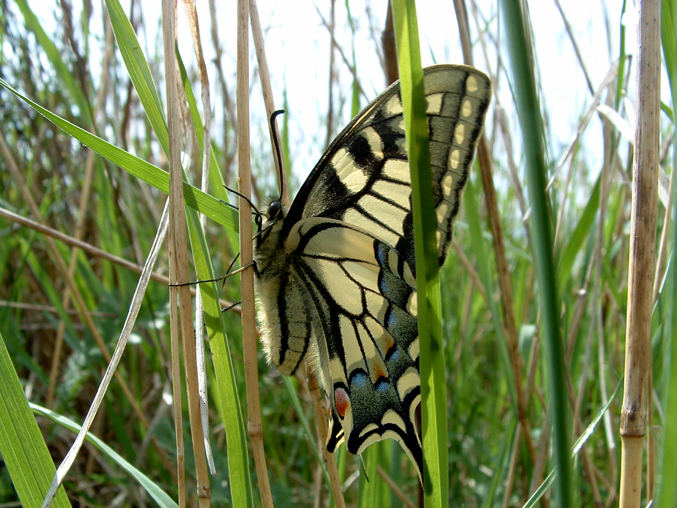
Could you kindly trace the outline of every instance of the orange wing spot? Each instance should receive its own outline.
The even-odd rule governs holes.
[[[344,388],[336,388],[335,391],[335,403],[337,411],[340,417],[343,419],[350,404],[350,399],[348,394]]]
[[[372,362],[370,366],[373,374],[372,379],[372,384],[376,384],[380,378],[387,378],[387,372],[383,368],[383,364],[380,362]]]
[[[384,344],[385,348],[386,355],[389,350],[395,345],[395,341],[394,340],[390,335],[391,334],[385,334],[382,336],[382,340]]]

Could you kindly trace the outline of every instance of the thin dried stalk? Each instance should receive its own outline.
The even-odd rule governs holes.
[[[208,185],[211,159],[210,155],[211,139],[210,131],[211,121],[211,111],[208,74],[201,41],[198,18],[194,0],[184,0],[184,9],[188,18],[201,84],[201,94],[203,114],[203,133],[202,162],[200,188],[203,192],[208,192]],[[209,439],[209,412],[207,388],[207,379],[204,348],[205,340],[205,332],[203,324],[203,312],[201,292],[197,291],[195,295],[195,338],[196,362],[202,431],[204,439],[203,444],[210,473],[215,475],[216,469]],[[199,214],[199,223],[204,231],[206,223],[206,218],[203,214]]]
[[[406,508],[415,508],[415,505],[408,499],[403,491],[399,487],[395,482],[386,472],[379,464],[377,467],[377,472],[379,475],[403,504]]]
[[[128,260],[109,253],[97,247],[56,230],[10,211],[4,208],[0,207],[0,217],[32,229],[56,239],[68,245],[78,248],[92,256],[96,256],[138,274],[142,273],[143,267],[140,266]],[[169,278],[154,271],[150,276],[150,278],[165,285],[169,285]],[[222,307],[231,307],[231,310],[239,313],[240,309],[231,302],[224,299],[219,299]],[[195,295],[195,288],[190,286],[191,295]],[[76,311],[66,311],[72,313]],[[95,312],[91,315],[97,315]]]
[[[391,4],[391,0],[388,0],[387,13],[385,26],[381,35],[381,41],[383,48],[383,66],[387,84],[391,84],[399,78],[399,74],[397,61],[396,44],[394,30]]]
[[[622,442],[620,508],[639,507],[641,502],[641,476],[643,443],[646,430],[648,373],[651,367],[651,319],[653,299],[653,281],[655,266],[655,255],[659,142],[659,106],[661,54],[660,49],[660,0],[640,0],[638,74],[638,108],[633,165],[632,204],[628,290],[624,391],[620,430]]]
[[[180,149],[181,131],[179,103],[179,83],[175,49],[176,36],[174,3],[170,0],[164,0],[162,5],[163,13],[162,19],[167,105],[168,128],[169,132],[170,206],[170,255],[169,264],[170,284],[182,283],[189,281],[185,215],[183,196],[183,171],[180,161]],[[189,415],[197,484],[197,495],[200,506],[209,506],[210,502],[209,476],[203,443],[204,439],[201,422],[195,339],[192,316],[191,295],[188,286],[170,287],[172,335],[176,335],[177,311],[183,352]],[[175,398],[181,378],[173,377]],[[172,372],[176,375],[176,363]],[[179,305],[178,310],[176,304],[177,295]],[[181,437],[177,430],[177,440]]]
[[[258,378],[257,349],[254,303],[254,283],[251,208],[246,199],[239,197],[239,223],[241,258],[242,267],[248,267],[241,272],[241,315],[244,359],[248,414],[248,434],[251,441],[257,474],[262,506],[271,508],[273,504],[266,465],[261,418]],[[250,143],[249,130],[249,88],[248,35],[249,5],[248,0],[238,0],[237,23],[237,90],[236,94],[237,114],[237,138],[238,168],[240,185],[239,192],[248,199],[251,193]]]

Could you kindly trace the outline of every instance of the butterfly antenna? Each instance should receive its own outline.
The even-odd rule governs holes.
[[[241,299],[240,301],[233,303],[230,305],[222,309],[221,310],[222,313],[226,312],[241,304]]]
[[[274,150],[276,161],[276,165],[278,170],[278,174],[280,185],[280,195],[279,200],[281,203],[282,197],[284,194],[284,180],[282,172],[282,162],[281,151],[279,142],[279,138],[275,121],[276,117],[286,112],[283,110],[276,110],[271,114],[270,119],[270,127],[273,141],[274,145]]]
[[[248,203],[252,209],[252,215],[254,215],[257,224],[260,228],[260,225],[262,214],[249,198],[236,190],[224,185],[224,188],[229,191],[244,199]],[[231,205],[235,210],[239,210],[239,208],[233,205]]]
[[[222,290],[225,285],[225,283],[226,277],[232,274],[231,271],[235,263],[241,254],[238,251],[238,253],[233,259],[227,269],[226,274],[223,278]]]

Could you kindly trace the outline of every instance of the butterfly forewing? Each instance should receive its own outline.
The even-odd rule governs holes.
[[[414,266],[414,245],[410,198],[411,184],[399,87],[398,82],[389,88],[351,122],[331,145],[300,190],[287,215],[289,226],[304,217],[325,216],[361,226],[399,250],[410,264]],[[440,266],[445,259],[451,240],[453,219],[458,211],[460,194],[463,188],[490,96],[490,85],[487,76],[472,68],[463,66],[440,65],[424,69],[424,90],[427,103],[434,205],[438,220],[437,236]]]
[[[415,263],[410,178],[399,84],[388,88],[346,127],[319,160],[284,217],[277,216],[262,227],[265,233],[257,238],[256,256],[262,337],[269,360],[287,374],[294,372],[309,349],[317,355],[324,388],[330,400],[332,418],[327,446],[331,452],[343,437],[350,452],[358,453],[371,443],[386,438],[396,438],[416,465],[421,478],[422,460],[421,443],[413,418],[420,400],[419,345],[417,328]],[[469,67],[442,65],[424,69],[424,88],[427,104],[434,205],[436,214],[439,263],[443,264],[450,245],[453,224],[491,92],[487,76]]]

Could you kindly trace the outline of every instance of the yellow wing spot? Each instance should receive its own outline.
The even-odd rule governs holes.
[[[442,108],[443,93],[436,93],[438,94],[433,94],[426,96],[427,106],[426,110],[428,114],[439,115]]]
[[[401,417],[397,413],[397,412],[389,408],[384,414],[381,420],[381,425],[383,426],[390,425],[394,425],[402,429],[405,429],[405,424]]]
[[[455,170],[458,168],[460,161],[460,152],[458,149],[454,149],[450,151],[449,160],[449,164],[451,168]]]
[[[313,269],[324,283],[337,305],[349,313],[354,314],[359,314],[363,312],[362,302],[360,298],[355,296],[361,294],[360,286],[348,278],[338,263],[330,261],[324,261],[318,263],[317,267]]]
[[[345,362],[347,371],[350,372],[358,368],[364,369],[367,372],[367,366],[364,361],[364,360],[353,325],[350,319],[344,316],[341,316],[339,322],[340,331],[343,339],[343,343],[345,358]],[[365,349],[365,354],[368,358],[370,353],[375,354],[375,351],[371,351],[367,352],[368,345],[364,343]]]
[[[456,144],[461,145],[463,144],[465,137],[465,125],[461,123],[459,123],[456,127],[454,133],[454,139],[456,143]]]
[[[343,365],[338,357],[330,359],[329,367],[329,371],[331,374],[331,378],[334,383],[338,382],[342,382],[347,385],[347,380],[345,375],[345,371]]]
[[[409,184],[410,182],[410,172],[408,163],[406,160],[396,159],[388,159],[385,163],[383,170],[384,175],[391,179]]]
[[[444,196],[450,196],[453,188],[453,179],[452,174],[448,173],[443,177],[442,182],[442,195]]]
[[[401,400],[403,400],[409,391],[420,385],[420,378],[419,374],[416,370],[415,367],[411,366],[401,375],[397,382],[397,392]]]
[[[411,358],[414,359],[418,358],[420,353],[419,341],[417,337],[409,346],[408,349],[408,353]]]
[[[438,206],[436,210],[437,221],[439,225],[444,222],[450,212],[450,203],[444,199]]]
[[[469,75],[466,81],[466,89],[470,92],[476,92],[479,88],[477,80],[475,76],[471,75]]]
[[[406,216],[407,211],[379,199],[370,195],[364,195],[357,203],[366,210],[374,211],[378,212],[373,214],[387,227],[391,230],[401,235],[403,234],[403,222]]]
[[[379,291],[378,286],[378,272],[373,267],[368,265],[363,262],[355,261],[344,261],[343,266],[347,272],[363,286],[375,293]]]
[[[371,150],[373,156],[380,161],[384,156],[382,150],[382,140],[376,130],[371,127],[367,127],[369,128],[365,128],[361,134],[367,141]]]
[[[411,192],[410,191],[410,186],[406,184],[386,181],[382,180],[378,180],[374,183],[373,188],[374,192],[389,198],[398,203],[406,204],[408,205]]]
[[[366,294],[367,305],[367,309],[369,313],[377,319],[383,321],[385,318],[386,305],[383,298],[380,294],[370,293]],[[380,328],[380,325],[377,326]]]
[[[369,231],[373,236],[378,238],[386,243],[393,245],[399,240],[400,236],[377,223],[351,208],[347,210],[344,216],[345,222],[361,227]]]
[[[393,95],[388,101],[385,105],[385,109],[389,115],[393,115],[391,116],[402,114],[403,110],[402,105],[397,95]]]
[[[407,303],[407,310],[411,315],[416,316],[417,316],[417,294],[416,292],[412,292],[409,297],[409,299]]]
[[[466,118],[470,116],[471,115],[473,110],[471,101],[467,98],[465,100],[464,98],[461,108],[461,116]]]
[[[345,186],[352,192],[356,193],[362,190],[366,185],[368,181],[367,177],[364,172],[358,169],[342,177],[342,180]]]
[[[350,165],[353,161],[348,152],[345,148],[340,148],[334,155],[331,160],[332,164],[338,173],[345,167]]]

